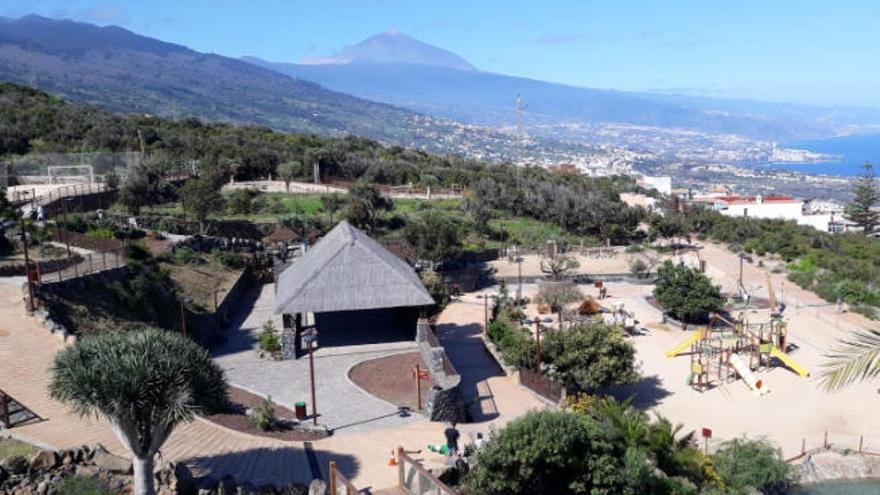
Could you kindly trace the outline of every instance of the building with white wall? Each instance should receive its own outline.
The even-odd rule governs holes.
[[[643,176],[637,180],[637,185],[646,189],[653,189],[665,195],[672,195],[672,178],[668,176]]]

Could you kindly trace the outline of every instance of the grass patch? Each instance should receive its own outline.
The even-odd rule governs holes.
[[[21,457],[30,458],[36,454],[39,450],[38,448],[30,444],[9,438],[0,438],[0,462],[12,457],[20,456]]]

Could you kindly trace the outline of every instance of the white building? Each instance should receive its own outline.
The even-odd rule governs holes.
[[[781,219],[798,221],[803,215],[804,201],[789,196],[773,195],[743,196],[735,195],[733,196],[723,196],[715,198],[713,207],[723,215],[735,217],[746,217],[770,219]]]
[[[665,195],[672,195],[672,178],[668,176],[643,176],[637,180],[637,185],[646,189],[653,189]]]
[[[709,204],[723,215],[734,217],[746,217],[768,219],[780,219],[794,221],[798,224],[812,227],[822,232],[839,233],[856,230],[856,225],[845,219],[840,211],[830,211],[824,210],[820,212],[807,206],[803,200],[784,195],[750,196],[727,195],[711,198],[702,198],[696,201]]]

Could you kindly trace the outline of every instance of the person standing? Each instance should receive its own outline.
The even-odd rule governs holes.
[[[458,425],[454,422],[452,422],[450,427],[445,430],[444,433],[446,439],[446,443],[448,451],[448,455],[453,456],[458,455],[459,451],[458,441],[460,437],[460,433],[456,427]]]

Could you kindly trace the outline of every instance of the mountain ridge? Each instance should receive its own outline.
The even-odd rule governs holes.
[[[305,65],[337,65],[360,64],[393,63],[401,63],[430,66],[472,71],[478,70],[464,58],[449,51],[426,43],[405,34],[395,29],[369,37],[354,45],[347,47],[338,53],[328,57],[307,57],[302,59],[297,63]]]

